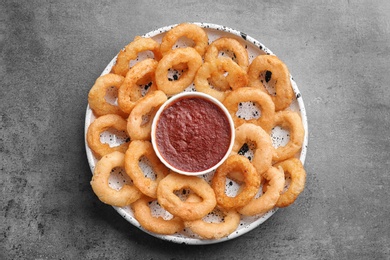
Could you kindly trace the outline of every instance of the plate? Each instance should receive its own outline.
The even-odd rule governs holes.
[[[277,207],[263,215],[248,217],[242,217],[238,228],[230,235],[221,239],[211,240],[202,239],[188,230],[184,230],[174,235],[160,235],[149,232],[142,228],[134,217],[131,207],[114,207],[117,212],[130,223],[147,233],[160,239],[182,244],[198,245],[218,243],[236,238],[256,228],[273,215],[277,211]],[[259,41],[244,33],[228,27],[209,23],[193,23],[202,27],[207,32],[209,39],[209,43],[220,37],[231,37],[236,39],[246,46],[249,56],[250,63],[256,56],[263,54],[273,54],[271,50],[266,47]],[[295,155],[304,163],[306,155],[308,140],[308,129],[306,112],[302,96],[295,81],[291,75],[290,79],[295,96],[290,108],[292,110],[300,113],[305,131],[304,140],[300,154]],[[114,146],[124,142],[123,134],[108,131],[101,134],[101,140]],[[288,139],[288,132],[280,128],[276,127],[271,134],[274,147],[275,146],[283,145]],[[116,170],[111,174],[110,181],[111,187],[119,189],[125,183],[129,181],[120,170]],[[177,25],[176,24],[163,27],[145,34],[142,36],[152,38],[160,42],[165,33]],[[85,138],[85,144],[87,157],[92,173],[97,160],[88,146]],[[88,128],[95,118],[91,110],[88,105],[86,110],[85,123],[85,136]],[[157,203],[151,205],[153,214],[165,217],[169,217],[169,213],[159,207]],[[109,73],[116,60],[116,55],[103,71],[101,75]],[[244,115],[251,112],[255,108],[250,104],[244,104],[245,107],[241,111]],[[146,174],[151,171],[146,162],[141,161],[140,165]],[[237,190],[237,186],[231,185],[228,191],[234,194]],[[114,94],[107,93],[107,98],[115,102]],[[140,54],[139,59],[147,58],[150,53]],[[190,43],[183,41],[178,43],[179,48]],[[204,176],[205,180],[210,180],[212,173]],[[191,86],[184,91],[193,91],[193,86]],[[249,150],[246,155],[250,156],[251,151]]]

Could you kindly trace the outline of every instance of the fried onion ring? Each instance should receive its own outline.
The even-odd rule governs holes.
[[[159,43],[154,40],[150,38],[145,38],[140,36],[136,36],[133,41],[129,43],[126,47],[119,52],[116,62],[112,68],[111,72],[125,77],[130,68],[130,61],[136,59],[139,53],[146,51],[152,51],[154,55],[154,60],[159,61],[162,56],[160,51],[160,47]]]
[[[147,59],[138,63],[131,68],[128,72],[118,92],[118,104],[121,110],[129,114],[134,107],[137,100],[134,96],[133,92],[134,92],[136,88],[138,92],[140,88],[137,83],[137,82],[145,77],[149,77],[149,76],[154,74],[158,64],[156,60],[151,59]],[[148,93],[152,93],[158,87],[154,84],[148,89]],[[140,94],[136,97],[140,98]]]
[[[220,53],[224,53],[220,56],[224,57],[223,56],[226,51],[232,53],[232,60],[236,62],[246,73],[249,65],[249,60],[248,53],[245,47],[237,40],[233,38],[223,37],[212,42],[207,49],[206,53],[204,58],[205,62],[209,62],[213,60],[218,58]],[[217,72],[213,72],[209,80],[212,85],[220,89],[225,90],[229,88],[229,84],[224,75],[225,70],[221,69]]]
[[[163,57],[158,64],[155,74],[158,89],[164,91],[166,95],[171,96],[178,93],[182,92],[186,88],[193,82],[196,73],[202,64],[202,58],[196,51],[196,50],[190,47],[185,48],[180,48],[173,50],[164,56]],[[187,68],[180,77],[176,80],[172,81],[168,80],[168,70],[181,63],[187,64]]]
[[[230,89],[234,90],[245,86],[248,84],[248,78],[246,73],[244,69],[243,69],[230,59],[228,58],[222,57],[218,59],[221,63],[220,64],[219,69],[224,71],[228,73],[226,77],[226,81],[228,82],[229,88]]]
[[[188,46],[194,48],[198,52],[200,56],[203,56],[208,46],[208,36],[204,29],[197,25],[188,23],[183,23],[176,26],[167,32],[164,36],[160,45],[160,50],[163,56],[169,53],[172,49],[174,45],[181,37],[185,37],[192,40],[194,42],[194,46]]]
[[[218,167],[212,179],[211,185],[214,190],[216,196],[217,204],[221,207],[227,210],[240,208],[247,204],[257,193],[260,186],[261,178],[260,174],[258,174],[255,168],[246,157],[239,155],[232,155],[219,167]],[[238,172],[242,174],[243,178],[245,184],[243,189],[241,189],[237,195],[233,197],[228,196],[225,192],[226,178],[231,172]]]
[[[106,143],[102,143],[100,139],[101,133],[111,128],[113,128],[119,131],[124,131],[128,136],[127,129],[127,121],[118,115],[112,114],[107,114],[97,118],[92,122],[88,128],[87,133],[87,141],[88,145],[98,159],[105,155],[110,153],[114,151],[118,151],[123,153],[127,150],[129,143],[125,142],[118,146],[110,147],[110,145]]]
[[[205,62],[198,70],[194,80],[195,89],[198,91],[205,93],[215,98],[221,102],[225,99],[230,90],[226,90],[222,89],[220,90],[216,88],[212,88],[210,85],[208,80],[214,72],[218,72],[218,61],[214,62]]]
[[[175,216],[170,219],[165,219],[160,216],[157,217],[152,215],[152,213],[149,204],[155,200],[155,199],[144,196],[139,199],[131,205],[135,218],[145,230],[158,234],[167,235],[171,235],[181,231],[184,227],[183,221],[179,218]]]
[[[133,140],[130,144],[125,154],[125,169],[128,174],[132,179],[135,186],[143,193],[149,197],[153,198],[157,198],[157,187],[159,182],[167,175],[169,171],[161,162],[156,155],[154,151],[151,143],[148,141]],[[154,174],[155,174],[155,179],[146,176],[140,167],[139,162],[142,157],[146,157],[149,162]]]
[[[244,46],[237,40],[233,38],[223,37],[219,38],[211,43],[207,49],[206,53],[204,58],[206,62],[211,61],[218,58],[220,52],[223,51],[227,51],[225,50],[232,52],[234,56],[234,61],[246,72],[248,68],[249,64],[249,60],[248,53]]]
[[[246,86],[248,82],[247,75],[245,71],[238,65],[229,58],[218,58],[220,59],[215,59],[209,62],[205,62],[199,69],[196,74],[194,81],[195,86],[196,90],[210,95],[222,102],[230,91],[230,89],[237,89]],[[214,73],[221,71],[221,70],[229,72],[226,78],[229,86],[227,90],[219,90],[210,86],[208,79],[210,79]]]
[[[286,207],[290,205],[295,202],[300,193],[304,190],[306,178],[306,172],[300,160],[296,158],[291,158],[284,161],[278,163],[273,166],[275,167],[279,167],[283,168],[285,175],[289,175],[291,177],[291,181],[286,191],[283,192],[279,198],[276,204],[277,207]]]
[[[259,126],[250,123],[246,123],[236,128],[235,133],[235,142],[233,146],[232,153],[237,154],[245,143],[246,144],[254,145],[254,155],[251,161],[254,166],[259,174],[266,172],[272,165],[272,159],[273,149],[271,139],[269,135]]]
[[[151,125],[158,108],[166,101],[167,101],[167,97],[163,91],[157,90],[152,93],[144,97],[138,101],[132,110],[128,118],[127,123],[127,130],[131,140],[151,140]],[[147,120],[144,118],[147,117]],[[146,123],[143,121],[147,121]]]
[[[237,211],[232,209],[228,211],[215,208],[210,214],[219,214],[219,210],[223,217],[221,222],[208,222],[203,219],[196,220],[192,221],[185,221],[184,223],[185,227],[191,229],[191,231],[205,239],[219,239],[227,236],[236,230],[240,222],[240,216]],[[191,193],[186,201],[189,202],[198,202],[202,200],[199,197]]]
[[[109,185],[109,179],[111,171],[115,168],[119,167],[124,168],[125,156],[123,153],[115,151],[102,157],[96,164],[91,182],[90,183],[94,192],[102,202],[114,206],[121,207],[129,205],[141,197],[142,193],[135,187],[136,186],[124,184],[120,190],[113,189]]]
[[[260,89],[266,93],[269,94],[273,101],[275,105],[275,110],[277,111],[282,110],[288,107],[291,103],[293,99],[294,95],[290,80],[290,75],[289,71],[287,67],[278,57],[271,55],[258,55],[252,62],[249,66],[248,70],[249,84],[250,87],[255,87]],[[269,93],[265,88],[263,84],[259,78],[260,74],[267,72],[271,72],[271,76],[275,83],[275,87],[276,95],[271,95]]]
[[[252,200],[246,205],[240,209],[239,208],[239,212],[243,215],[250,216],[258,215],[259,214],[263,214],[274,208],[283,190],[285,182],[284,173],[281,167],[278,169],[273,167],[261,175],[267,180],[268,184],[267,190],[259,197]]]
[[[279,126],[285,129],[288,129],[290,134],[288,143],[284,146],[279,146],[278,148],[274,148],[275,151],[273,157],[273,162],[278,162],[293,157],[301,148],[303,143],[304,137],[304,130],[301,118],[297,112],[285,110],[286,111],[280,111],[275,114],[274,126]]]
[[[93,112],[97,117],[108,114],[117,114],[123,117],[127,117],[129,115],[123,112],[118,106],[108,103],[105,97],[108,89],[112,87],[119,89],[122,84],[124,80],[124,77],[114,74],[106,74],[98,77],[93,86],[90,90],[88,96],[88,101],[89,105]]]
[[[267,132],[271,131],[274,120],[275,110],[274,104],[271,99],[269,95],[260,90],[256,88],[248,87],[240,88],[233,91],[227,95],[223,103],[229,111],[232,117],[236,127],[240,126],[244,123],[252,123],[260,126]],[[236,115],[237,113],[239,104],[243,102],[248,102],[250,101],[255,102],[260,106],[261,110],[261,116],[255,120],[255,118],[246,120],[247,119],[240,118]]]
[[[194,176],[181,175],[172,171],[170,174],[160,181],[157,191],[157,198],[160,205],[169,212],[174,215],[179,217],[184,220],[192,220],[201,219],[214,209],[216,202],[214,191],[204,179]],[[182,201],[174,192],[182,189],[189,189],[197,195],[202,198],[202,202],[190,202]]]

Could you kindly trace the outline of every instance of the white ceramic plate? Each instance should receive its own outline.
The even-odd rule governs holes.
[[[276,208],[263,215],[248,217],[242,217],[240,224],[235,232],[224,238],[215,240],[207,240],[201,239],[187,229],[177,234],[173,235],[158,235],[147,231],[143,229],[133,215],[132,209],[128,206],[123,208],[114,207],[121,216],[135,226],[155,237],[173,242],[196,245],[217,243],[236,238],[252,230],[257,227],[269,218],[276,212]],[[270,50],[261,43],[244,33],[224,26],[206,23],[194,23],[205,29],[209,37],[209,43],[220,37],[232,37],[238,40],[246,46],[251,61],[257,56],[263,54],[273,54]],[[302,97],[296,84],[291,76],[291,81],[295,96],[294,100],[290,107],[291,110],[300,112],[302,119],[305,132],[304,142],[300,154],[295,155],[304,163],[306,155],[308,140],[308,130],[306,113]],[[272,137],[274,146],[278,146],[285,143],[288,139],[288,132],[277,127],[272,133]],[[110,185],[115,188],[119,189],[123,184],[129,181],[120,170],[116,170],[110,177]],[[114,146],[119,144],[125,140],[118,133],[106,132],[101,135],[101,140]],[[175,25],[166,26],[148,33],[142,36],[152,38],[160,42],[165,33],[174,27]],[[97,160],[93,155],[86,142],[85,143],[87,156],[91,171],[93,172]],[[95,118],[90,108],[87,106],[85,122],[85,136],[89,126]],[[155,203],[151,206],[153,214],[169,217],[170,214],[166,212]],[[242,115],[249,114],[255,109],[250,103],[246,103],[241,111]],[[109,73],[116,60],[115,56],[104,70],[101,75]],[[141,167],[148,175],[151,170],[146,162],[141,162]],[[230,185],[228,192],[233,194],[237,192],[237,185]],[[139,59],[143,59],[152,54],[145,53],[139,56]],[[204,176],[205,180],[210,180],[212,173]],[[185,46],[187,42],[181,42],[178,46]],[[191,85],[186,91],[193,91]],[[244,155],[250,156],[251,150]],[[216,216],[208,216],[212,219]]]

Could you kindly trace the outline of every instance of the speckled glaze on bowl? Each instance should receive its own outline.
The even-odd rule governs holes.
[[[132,210],[130,206],[124,207],[114,207],[120,215],[132,224],[147,233],[158,238],[176,243],[194,245],[199,245],[219,243],[236,238],[256,228],[273,215],[277,211],[277,207],[263,215],[249,217],[242,217],[238,228],[228,236],[221,239],[209,240],[202,239],[188,230],[184,230],[174,235],[160,235],[149,232],[143,229],[134,217]],[[249,56],[250,63],[256,56],[263,54],[273,55],[272,51],[266,47],[260,42],[243,32],[224,26],[207,23],[194,23],[205,29],[209,37],[209,43],[220,37],[231,37],[236,39],[246,46]],[[304,164],[305,161],[308,142],[308,126],[306,112],[302,96],[292,76],[290,78],[295,97],[289,109],[300,113],[305,131],[304,142],[300,153],[296,155]],[[159,42],[167,31],[176,26],[176,24],[159,28],[142,36],[152,38]],[[118,188],[128,181],[121,171],[116,171],[110,178],[110,186]],[[275,146],[281,145],[286,138],[286,131],[276,129],[271,134],[272,139]],[[113,146],[124,141],[119,137],[112,137],[112,133],[103,133],[101,138]],[[93,173],[97,160],[85,141],[86,152],[91,171]],[[95,118],[91,110],[88,105],[86,112],[85,121],[85,137],[88,128]],[[154,213],[168,218],[169,214],[162,209],[156,204],[152,204],[151,208]],[[104,70],[101,75],[109,73],[116,60],[115,56]],[[208,182],[211,179],[213,172],[203,176]],[[230,192],[234,193],[238,188],[233,186]],[[185,91],[194,91],[193,86],[191,86]],[[148,167],[144,166],[144,171],[148,174]],[[141,168],[143,167],[141,161]]]

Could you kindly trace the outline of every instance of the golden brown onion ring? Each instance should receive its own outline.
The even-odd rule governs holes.
[[[235,209],[242,207],[245,205],[256,195],[261,183],[261,176],[257,172],[254,167],[246,157],[239,155],[231,155],[220,167],[219,166],[213,176],[211,185],[215,193],[218,206],[226,210]],[[242,174],[244,183],[245,183],[244,187],[240,190],[236,196],[232,197],[228,196],[225,192],[226,181],[226,177],[233,172],[238,172]]]
[[[134,185],[143,193],[149,197],[153,198],[157,198],[157,187],[159,182],[167,175],[169,171],[161,162],[156,155],[154,151],[151,143],[148,141],[133,140],[130,144],[125,154],[125,167],[126,171],[133,181]],[[139,162],[144,157],[147,159],[155,175],[155,179],[146,176],[141,168],[140,169]]]
[[[304,137],[304,130],[301,118],[297,112],[285,110],[286,111],[278,111],[275,115],[274,127],[279,126],[285,129],[289,130],[289,139],[288,143],[284,146],[279,146],[278,148],[274,148],[275,151],[273,157],[273,162],[278,162],[293,157],[301,148],[303,143]]]
[[[97,117],[108,114],[117,114],[123,117],[127,117],[129,115],[123,112],[118,106],[108,103],[105,97],[108,89],[112,87],[116,88],[118,90],[124,81],[124,77],[114,74],[106,74],[98,77],[93,86],[90,90],[88,96],[88,101],[89,105],[93,112]]]
[[[125,77],[130,68],[130,61],[136,59],[139,53],[146,51],[152,51],[154,55],[154,60],[159,61],[162,56],[160,51],[160,47],[159,43],[154,40],[150,38],[146,38],[138,36],[136,36],[133,41],[128,44],[124,49],[119,52],[116,62],[112,68],[111,73],[121,75]]]
[[[139,199],[131,205],[135,218],[145,230],[158,234],[167,235],[171,235],[181,231],[184,227],[183,221],[179,218],[175,216],[170,219],[165,219],[160,216],[157,217],[152,215],[150,207],[150,203],[154,201],[155,199],[144,196]]]
[[[278,163],[273,166],[276,167],[282,167],[286,176],[289,175],[291,179],[289,186],[286,191],[282,193],[276,204],[277,207],[286,207],[292,204],[296,200],[300,193],[304,190],[306,178],[306,172],[300,160],[296,158],[291,158],[284,161]]]
[[[220,62],[218,60],[214,62],[206,62],[201,66],[197,72],[194,81],[195,88],[197,91],[205,93],[215,98],[221,102],[225,99],[227,95],[230,91],[228,88],[224,89],[220,89],[214,88],[209,84],[209,80],[207,79],[210,79],[212,74],[219,71],[218,67]]]
[[[90,183],[94,192],[102,202],[114,206],[121,207],[129,205],[141,197],[142,194],[135,186],[126,184],[119,190],[114,189],[109,186],[109,179],[111,171],[115,168],[124,168],[125,155],[123,153],[115,151],[102,157],[95,165],[94,173],[92,179]]]
[[[206,53],[205,54],[205,61],[208,62],[218,58],[220,52],[223,51],[227,51],[225,50],[232,52],[234,56],[234,61],[246,72],[248,68],[249,64],[249,60],[248,53],[244,46],[237,40],[233,38],[221,37],[211,43],[207,49]]]
[[[118,115],[112,114],[107,114],[97,118],[92,122],[88,128],[87,133],[87,141],[88,145],[98,159],[105,155],[110,153],[114,151],[118,151],[123,153],[127,150],[129,143],[125,142],[117,146],[110,147],[110,145],[106,143],[102,143],[100,139],[101,133],[112,128],[116,129],[116,130],[125,132],[128,136],[127,129],[127,121]]]
[[[197,25],[188,23],[183,23],[176,26],[170,30],[165,34],[163,38],[160,46],[160,50],[163,56],[169,53],[180,38],[185,37],[192,40],[195,44],[192,46],[186,46],[188,47],[192,47],[198,52],[200,56],[203,56],[208,46],[208,36],[204,29]]]
[[[254,151],[254,155],[251,161],[254,166],[259,174],[266,172],[272,165],[272,159],[273,149],[271,139],[269,135],[259,126],[250,123],[246,123],[236,128],[235,133],[235,141],[233,146],[232,153],[235,154],[239,152],[241,148],[244,144],[254,145],[253,149]]]
[[[184,220],[192,220],[201,219],[214,209],[216,202],[214,191],[204,179],[194,176],[189,176],[181,175],[172,171],[170,174],[160,181],[157,191],[157,198],[160,205],[169,212],[174,215],[179,217]],[[202,202],[189,202],[183,201],[173,192],[188,188],[197,195],[202,198]]]
[[[267,190],[259,197],[252,200],[246,205],[240,209],[239,208],[239,212],[243,215],[250,216],[258,215],[259,214],[263,214],[274,208],[283,190],[285,182],[284,173],[282,168],[278,169],[273,167],[261,175],[267,180],[268,184]]]
[[[185,48],[180,48],[173,50],[167,54],[162,58],[158,64],[155,75],[158,89],[164,91],[166,95],[171,96],[178,93],[182,92],[186,88],[193,82],[196,73],[202,64],[202,58],[196,51],[196,50],[190,47]],[[170,81],[168,78],[168,70],[179,64],[187,64],[187,68],[177,80]]]
[[[252,123],[261,126],[266,132],[270,132],[272,128],[274,120],[275,110],[274,104],[271,99],[269,95],[260,90],[256,88],[248,87],[243,87],[235,90],[228,94],[223,103],[230,113],[232,117],[236,127],[240,126],[244,123]],[[250,101],[254,102],[260,106],[261,114],[259,118],[247,119],[240,118],[236,115],[239,108],[239,104],[243,102],[248,102]]]
[[[205,239],[219,239],[227,236],[236,230],[240,222],[240,216],[237,211],[232,209],[228,211],[215,208],[212,213],[220,211],[223,216],[222,222],[217,222],[213,223],[205,221],[204,219],[200,219],[192,221],[185,221],[184,223],[185,227],[191,229],[191,231]],[[191,193],[186,201],[189,202],[200,202],[201,200],[199,197]]]
[[[157,90],[149,94],[137,101],[128,118],[127,123],[127,130],[131,140],[151,140],[151,125],[154,117],[159,107],[167,100],[167,96],[161,90]],[[144,118],[147,117],[147,120]]]
[[[233,38],[223,37],[212,42],[207,49],[205,56],[205,62],[209,62],[213,60],[218,58],[220,53],[227,51],[233,54],[233,59],[246,73],[249,65],[249,60],[248,53],[245,47],[237,40]],[[224,74],[227,70],[220,69],[219,71],[213,72],[209,80],[213,86],[222,90],[228,90],[229,84],[226,79]]]
[[[230,91],[232,89],[237,89],[246,86],[248,81],[246,73],[243,69],[229,58],[218,58],[220,59],[215,59],[209,62],[205,62],[199,69],[195,77],[194,82],[196,90],[210,95],[222,102]],[[228,90],[219,90],[217,86],[217,88],[213,88],[209,83],[209,79],[212,77],[213,73],[216,73],[222,70],[228,72],[228,75],[226,76],[226,80],[228,84]]]
[[[134,91],[139,91],[140,87],[137,83],[145,77],[149,78],[151,74],[154,74],[158,64],[158,62],[152,59],[147,59],[138,63],[131,68],[128,72],[118,92],[118,104],[121,110],[129,114],[134,107],[136,103],[140,97],[138,94],[135,99]],[[154,83],[148,90],[148,93],[150,93],[157,89],[157,87]]]
[[[259,55],[254,59],[250,65],[248,70],[249,84],[250,87],[255,87],[260,89],[266,93],[269,94],[275,105],[275,110],[277,111],[285,109],[290,105],[293,99],[294,95],[290,80],[290,75],[289,71],[287,67],[278,57],[271,55]],[[266,72],[270,70],[272,79],[274,79],[275,83],[276,96],[270,95],[269,93],[265,88],[263,84],[259,78],[260,74]]]

